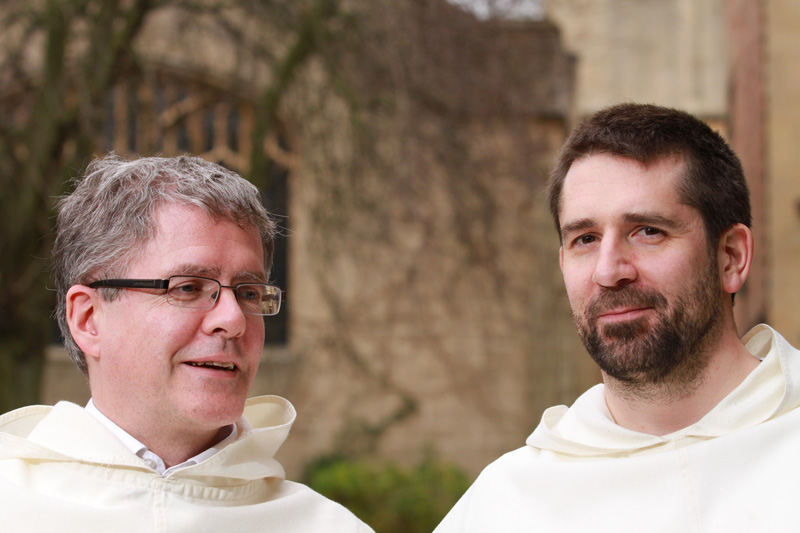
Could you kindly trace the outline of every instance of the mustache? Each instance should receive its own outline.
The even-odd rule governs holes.
[[[603,289],[590,303],[585,314],[587,319],[591,322],[595,321],[599,316],[612,309],[623,307],[648,307],[656,309],[661,309],[667,306],[667,298],[657,291],[634,288],[629,286],[622,289],[615,290]]]

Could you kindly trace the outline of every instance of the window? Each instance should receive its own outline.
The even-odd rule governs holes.
[[[251,102],[235,94],[194,79],[182,78],[168,73],[158,73],[137,82],[131,81],[118,85],[108,96],[101,146],[107,151],[114,151],[121,155],[160,155],[169,156],[187,153],[199,156],[246,175],[250,154],[254,106]],[[273,162],[268,171],[268,184],[262,191],[265,208],[276,216],[283,235],[288,228],[288,170]],[[291,307],[291,292],[279,314],[266,319],[266,344],[285,344],[288,339],[288,317]],[[288,288],[288,241],[284,235],[277,239],[271,281],[284,288]],[[285,138],[279,135],[278,144],[285,151],[289,151]]]

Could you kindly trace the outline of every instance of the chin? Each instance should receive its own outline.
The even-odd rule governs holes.
[[[242,415],[244,408],[246,397],[241,398],[230,398],[220,401],[220,399],[204,398],[200,399],[199,405],[195,405],[192,410],[194,418],[202,425],[212,425],[215,427],[222,427],[236,422]]]

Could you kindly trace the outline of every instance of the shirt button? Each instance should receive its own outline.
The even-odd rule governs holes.
[[[153,469],[157,468],[155,462],[151,459],[145,459],[144,461],[147,466]]]

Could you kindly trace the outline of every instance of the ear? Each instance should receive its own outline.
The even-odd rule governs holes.
[[[560,247],[559,248],[559,265],[562,272],[563,275],[564,256],[563,255],[563,246],[562,246]]]
[[[101,297],[95,290],[83,285],[74,285],[67,291],[66,300],[66,318],[72,337],[88,358],[99,358],[99,334],[98,321],[100,308],[99,301]]]
[[[751,230],[743,224],[737,223],[723,233],[720,239],[718,249],[718,257],[722,288],[728,293],[735,293],[741,288],[748,276],[753,256],[754,242]]]

